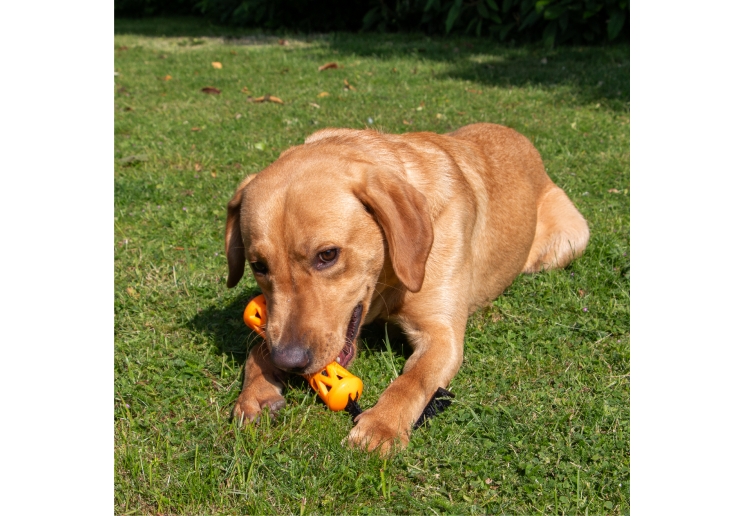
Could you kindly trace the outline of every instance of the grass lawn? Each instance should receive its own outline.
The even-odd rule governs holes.
[[[119,514],[427,513],[552,514],[629,514],[629,340],[630,336],[629,147],[629,45],[556,49],[508,47],[488,41],[395,35],[288,36],[284,46],[278,38],[211,27],[200,20],[116,20],[115,54],[115,513]],[[542,154],[549,176],[564,189],[589,222],[592,236],[585,255],[565,270],[520,277],[500,298],[471,317],[466,335],[464,364],[449,388],[458,397],[451,407],[414,433],[407,450],[386,461],[339,445],[352,426],[348,414],[329,412],[301,378],[291,381],[286,391],[287,406],[276,419],[240,429],[227,419],[239,392],[246,349],[256,339],[242,323],[241,312],[256,287],[251,278],[228,291],[223,239],[226,204],[241,178],[272,163],[282,151],[322,127],[377,128],[389,132],[424,131],[445,132],[470,123],[487,121],[508,125],[528,136]],[[365,382],[362,408],[369,408],[402,367],[408,352],[404,339],[391,331],[387,346],[382,328],[372,328],[361,337],[359,357],[350,369]],[[268,94],[284,103],[247,101]],[[339,68],[318,72],[318,66],[335,61]],[[202,93],[204,87],[218,88],[221,94]]]

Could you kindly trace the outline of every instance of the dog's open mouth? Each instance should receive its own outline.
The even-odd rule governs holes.
[[[360,302],[355,308],[352,313],[350,321],[348,325],[345,337],[345,343],[336,361],[343,367],[346,367],[354,356],[355,352],[355,340],[361,323],[362,305]]]

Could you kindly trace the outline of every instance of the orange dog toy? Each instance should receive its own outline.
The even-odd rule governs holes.
[[[358,401],[362,393],[363,385],[361,380],[349,372],[334,360],[319,372],[313,375],[303,375],[325,403],[333,411],[340,411],[346,409],[349,401]],[[265,327],[267,319],[267,310],[265,297],[261,294],[249,302],[244,312],[243,317],[245,324],[265,339]]]

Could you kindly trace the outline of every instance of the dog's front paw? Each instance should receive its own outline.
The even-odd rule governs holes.
[[[375,451],[384,457],[396,450],[400,451],[408,445],[411,425],[395,424],[396,418],[381,417],[374,413],[374,408],[359,415],[356,420],[357,424],[350,432],[345,441],[348,446],[368,451]]]
[[[256,420],[264,409],[268,408],[270,417],[272,417],[285,406],[285,402],[284,397],[277,393],[267,389],[267,392],[252,393],[245,390],[240,394],[232,413],[232,417],[242,424],[246,422],[252,422]]]

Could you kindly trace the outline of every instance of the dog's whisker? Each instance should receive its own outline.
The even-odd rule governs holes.
[[[374,287],[373,287],[375,291],[379,296],[385,305],[385,309],[388,316],[390,315],[390,310],[384,297],[380,291],[379,292],[376,286]]]
[[[377,281],[376,284],[382,285],[387,288],[401,293],[405,293],[405,289],[398,287],[391,286],[379,281]]]

